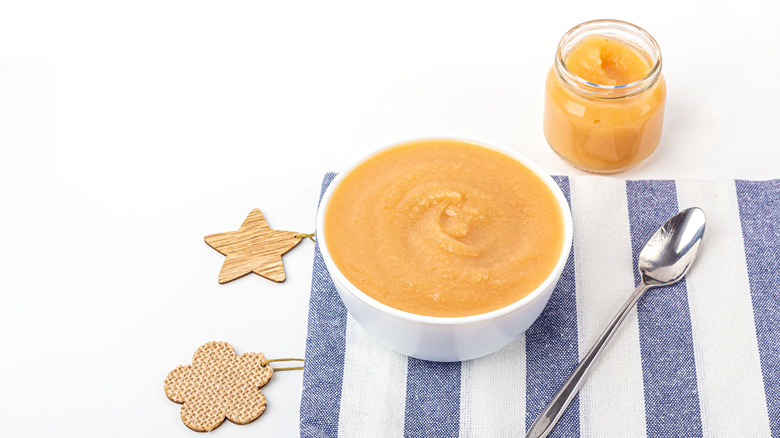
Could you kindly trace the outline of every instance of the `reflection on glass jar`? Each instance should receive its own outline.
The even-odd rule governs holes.
[[[633,167],[651,155],[658,145],[661,136],[666,93],[666,86],[661,71],[661,53],[657,43],[646,31],[632,24],[615,20],[598,20],[580,24],[565,34],[559,43],[554,64],[547,75],[544,120],[544,133],[552,149],[568,162],[581,169],[599,173],[614,173]]]

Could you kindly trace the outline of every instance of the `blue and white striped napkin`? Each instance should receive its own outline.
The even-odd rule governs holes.
[[[555,292],[539,320],[515,343],[487,357],[460,363],[434,363],[403,356],[382,346],[356,324],[339,299],[317,248],[315,255],[300,420],[301,437],[521,437],[636,285],[636,255],[652,233],[671,215],[690,206],[700,206],[707,215],[707,227],[698,259],[685,280],[669,288],[651,290],[631,313],[551,436],[562,437],[697,437],[780,437],[780,180],[703,182],[663,180],[629,181],[593,176],[555,178],[570,201],[574,224],[574,248]],[[335,175],[327,174],[323,190]]]

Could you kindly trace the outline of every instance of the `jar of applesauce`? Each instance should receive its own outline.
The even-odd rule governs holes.
[[[583,23],[569,30],[562,38],[558,46],[554,63],[547,76],[544,118],[544,133],[552,149],[564,159],[580,169],[598,173],[613,173],[629,169],[649,157],[657,147],[661,138],[666,92],[666,85],[661,72],[662,64],[660,47],[649,33],[635,25],[617,20],[596,20]]]

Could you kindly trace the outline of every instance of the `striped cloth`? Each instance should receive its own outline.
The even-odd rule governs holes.
[[[520,339],[495,354],[462,363],[436,363],[410,358],[391,351],[366,334],[347,313],[335,291],[318,249],[315,253],[300,420],[301,437],[521,437],[638,282],[636,256],[650,235],[669,217],[681,209],[699,205],[707,215],[707,226],[699,257],[685,280],[671,287],[651,290],[630,314],[551,436],[582,437],[780,437],[780,180],[703,182],[663,180],[629,181],[589,176],[556,178],[571,206],[574,223],[574,247],[561,278],[542,316]],[[335,175],[327,174],[323,190]]]

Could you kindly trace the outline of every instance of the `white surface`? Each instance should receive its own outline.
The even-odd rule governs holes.
[[[461,385],[460,424],[459,437],[506,437],[517,436],[516,431],[525,430],[526,394],[526,349],[525,334],[513,343],[493,354],[462,363],[461,372]]]
[[[628,208],[625,182],[598,178],[570,179],[570,186],[575,235],[579,236],[573,245],[578,336],[580,359],[586,354],[621,307],[635,286]],[[580,413],[581,423],[581,434],[585,437],[613,437],[646,436],[645,406],[644,399],[636,394],[643,394],[642,363],[637,312],[634,307],[603,352],[600,361],[612,366],[595,366],[583,384],[580,394]],[[593,255],[609,255],[609,263]]]
[[[341,405],[338,428],[341,437],[354,438],[391,436],[400,437],[404,434],[407,364],[409,358],[387,348],[361,328],[355,319],[348,315],[346,327],[346,343],[357,347],[345,350],[343,382],[341,396]]]
[[[706,249],[696,261],[697,266],[686,279],[693,341],[702,347],[694,349],[703,432],[705,436],[720,434],[727,436],[770,436],[771,432],[767,412],[767,402],[756,333],[754,314],[747,268],[744,258],[745,250],[737,197],[731,182],[723,181],[716,186],[699,182],[685,182],[677,185],[678,203],[681,209],[697,206],[706,212],[719,212],[707,215],[707,234],[720,237],[706,241]]]
[[[178,420],[178,406],[165,399],[161,385],[168,370],[189,361],[196,347],[210,340],[230,341],[240,352],[261,351],[270,357],[300,356],[304,353],[312,248],[307,241],[284,257],[288,280],[278,285],[254,276],[221,286],[215,281],[223,258],[201,240],[206,234],[237,229],[252,207],[261,207],[273,228],[312,231],[321,177],[382,144],[430,132],[450,132],[489,138],[519,150],[553,173],[579,174],[548,150],[541,128],[543,82],[559,37],[578,22],[606,17],[628,20],[646,28],[660,42],[669,91],[664,136],[655,157],[621,178],[770,178],[779,176],[780,32],[778,6],[768,1],[567,2],[492,2],[471,3],[399,1],[372,6],[365,2],[205,2],[201,1],[49,2],[0,0],[0,258],[0,342],[0,427],[2,436],[196,436]],[[215,436],[296,436],[301,373],[278,373],[265,389],[270,407],[261,419],[249,426],[222,425]]]

